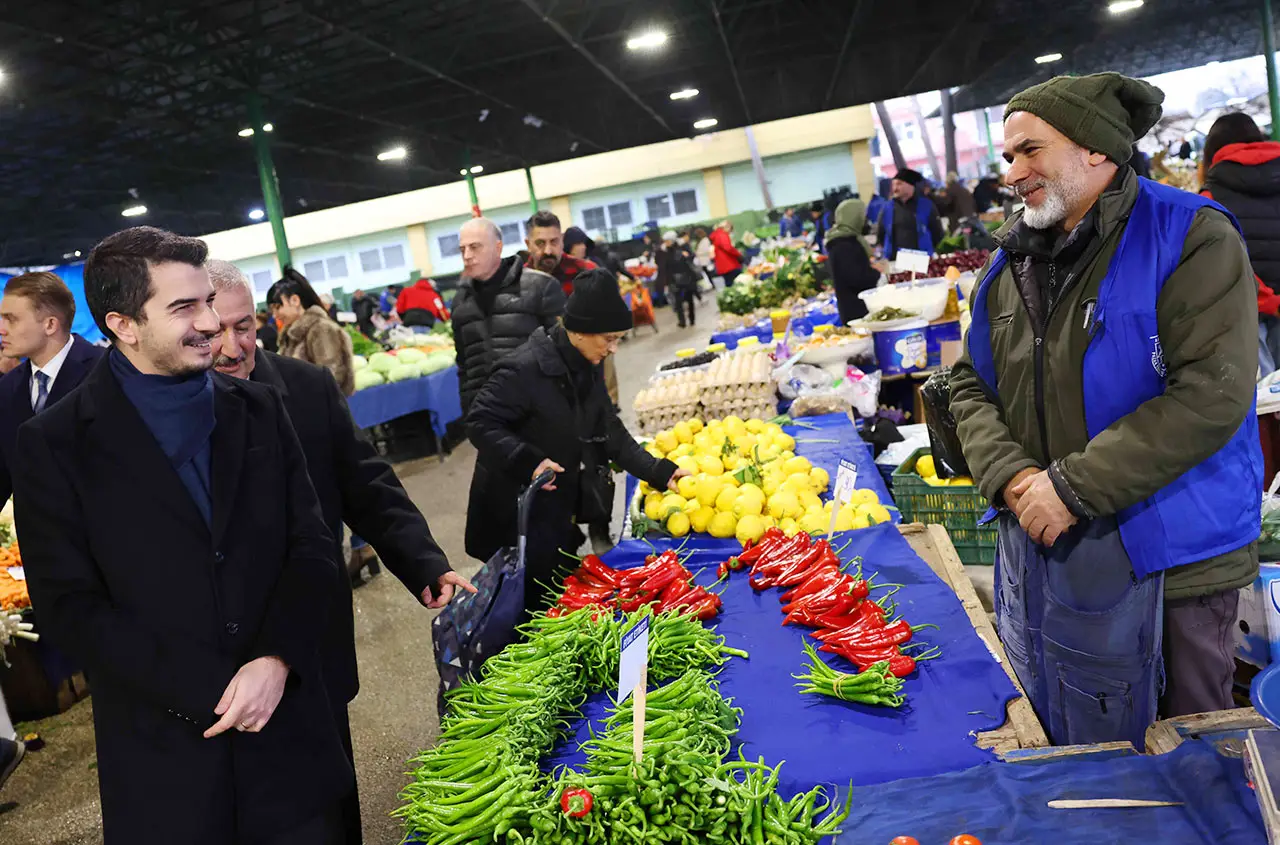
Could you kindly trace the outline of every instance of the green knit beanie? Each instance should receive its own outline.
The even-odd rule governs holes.
[[[1004,120],[1014,112],[1025,111],[1041,118],[1081,147],[1104,154],[1114,162],[1125,163],[1130,159],[1134,140],[1145,135],[1161,117],[1164,92],[1149,83],[1113,72],[1082,76],[1061,76],[1031,87],[1014,96],[1005,108]]]

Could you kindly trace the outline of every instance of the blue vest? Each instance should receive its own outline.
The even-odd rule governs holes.
[[[916,203],[916,226],[918,241],[917,249],[932,255],[935,247],[933,243],[929,223],[934,206],[930,200],[922,196],[917,196]],[[890,200],[882,211],[882,219],[885,239],[884,248],[884,256],[889,260],[893,260],[896,255],[897,248],[894,243],[894,230],[893,226],[896,202]]]
[[[1160,342],[1156,307],[1163,285],[1178,265],[1195,212],[1207,205],[1224,213],[1235,223],[1230,213],[1209,199],[1140,178],[1139,193],[1119,245],[1101,285],[1093,314],[1092,336],[1083,361],[1084,409],[1090,439],[1165,390],[1166,370]],[[1241,548],[1259,537],[1263,467],[1256,415],[1252,410],[1226,446],[1149,498],[1117,513],[1122,539],[1137,577],[1208,559]],[[968,334],[968,352],[978,374],[992,392],[998,388],[998,374],[992,353],[987,296],[1007,262],[1007,255],[999,249],[975,293],[971,310],[973,322]],[[1180,433],[1170,430],[1161,436],[1178,437]]]

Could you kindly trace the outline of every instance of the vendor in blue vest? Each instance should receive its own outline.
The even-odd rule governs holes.
[[[912,169],[900,169],[893,178],[891,185],[892,202],[885,205],[879,216],[876,230],[877,242],[883,246],[883,256],[890,261],[894,259],[899,249],[911,249],[933,254],[937,245],[945,236],[938,211],[934,203],[920,192],[919,187],[925,180],[923,175]]]
[[[1257,577],[1262,466],[1254,404],[1257,361],[1256,284],[1235,220],[1213,201],[1140,178],[1127,165],[1134,140],[1146,134],[1161,116],[1164,93],[1145,82],[1109,73],[1053,79],[1014,96],[1005,110],[1004,156],[1011,166],[1006,179],[1026,206],[995,234],[1000,247],[978,278],[964,356],[952,371],[952,408],[967,461],[982,493],[998,512],[997,627],[1012,666],[1049,735],[1057,745],[1129,740],[1141,747],[1145,730],[1156,718],[1232,708],[1233,630],[1237,616],[1237,591]]]

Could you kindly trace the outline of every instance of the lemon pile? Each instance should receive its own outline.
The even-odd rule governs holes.
[[[819,498],[831,485],[827,471],[794,454],[795,442],[778,424],[730,416],[704,424],[700,419],[687,419],[657,433],[646,449],[655,457],[669,459],[692,474],[678,480],[678,492],[652,489],[647,483],[640,484],[641,510],[646,518],[662,525],[673,537],[682,537],[692,531],[745,542],[757,540],[768,529],[776,526],[789,536],[800,532],[825,533],[831,524],[832,504]],[[839,531],[858,529],[889,521],[891,516],[872,490],[860,489],[836,512],[835,529]]]
[[[916,472],[927,485],[933,487],[973,487],[973,481],[970,477],[959,476],[949,479],[938,478],[933,457],[929,455],[923,455],[917,461],[915,467]]]

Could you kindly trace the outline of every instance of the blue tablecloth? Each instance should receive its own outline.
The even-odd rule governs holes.
[[[425,410],[429,412],[433,431],[438,440],[443,439],[448,424],[462,417],[457,370],[455,365],[423,378],[375,386],[356,392],[348,400],[353,419],[359,428],[369,428],[409,414]]]
[[[773,337],[772,323],[768,318],[758,322],[753,326],[714,333],[710,340],[711,344],[724,343],[727,349],[735,349],[743,338],[753,336],[759,338],[761,343],[771,342]],[[820,325],[839,325],[839,317],[832,304],[830,313],[816,311],[801,318],[793,319],[792,330],[794,334],[807,335],[812,333],[814,327]]]
[[[1095,845],[1099,843],[1176,843],[1180,845],[1265,845],[1267,840],[1257,800],[1248,785],[1241,759],[1220,756],[1208,740],[1194,740],[1165,755],[1100,759],[1081,757],[1041,763],[995,764],[923,780],[908,780],[854,789],[852,814],[843,828],[856,832],[857,842],[880,844],[904,834],[924,843],[944,843],[962,832],[975,836],[986,845],[1011,845],[1015,843],[1054,843],[1058,845]],[[1111,797],[1182,802],[1183,807],[1092,810],[1057,810],[1046,807],[1049,800]]]
[[[724,590],[722,613],[714,624],[730,645],[750,651],[750,660],[732,660],[720,675],[721,692],[744,711],[739,738],[749,759],[763,755],[771,765],[785,760],[778,791],[786,797],[821,783],[865,785],[963,770],[994,760],[994,755],[975,746],[973,734],[1003,725],[1006,704],[1017,692],[977,634],[957,597],[912,550],[893,524],[836,535],[836,545],[851,542],[841,557],[848,560],[861,554],[866,572],[878,572],[883,582],[906,585],[895,597],[901,615],[913,624],[932,623],[940,627],[919,632],[919,639],[942,648],[942,658],[924,664],[904,684],[909,703],[901,710],[869,707],[799,693],[792,675],[802,672],[807,660],[801,647],[809,629],[784,627],[778,589],[754,593],[744,573],[733,574]],[[574,725],[575,734],[545,762],[548,767],[559,764],[582,765],[586,757],[577,749],[593,728],[599,732],[608,698],[600,693],[587,700],[585,718]],[[715,581],[714,567],[726,557],[721,542],[695,534],[684,550],[694,552],[686,564],[704,586]],[[621,544],[604,559],[615,568],[639,564],[651,550],[644,542],[631,540]],[[824,656],[835,668],[854,671],[842,658]]]

